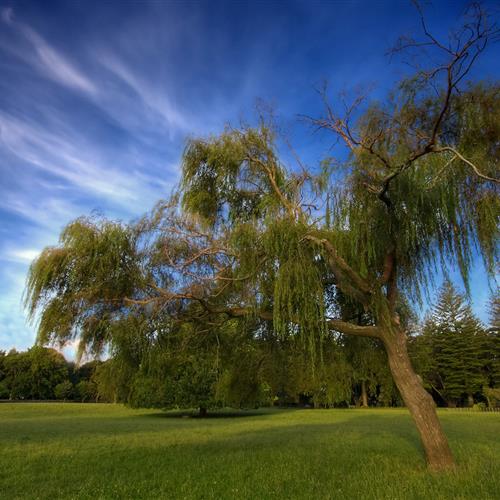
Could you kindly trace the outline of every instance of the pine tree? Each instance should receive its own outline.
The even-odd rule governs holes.
[[[498,389],[500,389],[500,287],[492,294],[489,305],[489,327],[487,330],[487,343],[488,359],[486,368],[487,382],[488,387]]]
[[[483,385],[486,381],[485,368],[488,361],[487,351],[488,347],[488,338],[483,326],[473,313],[469,304],[467,304],[463,295],[457,292],[450,280],[446,280],[438,293],[438,299],[430,317],[425,322],[422,335],[419,341],[419,352],[417,364],[420,368],[428,387],[432,388],[449,406],[456,406],[465,396],[469,405],[473,405],[474,395],[480,392]]]

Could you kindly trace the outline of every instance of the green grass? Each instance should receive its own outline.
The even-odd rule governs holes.
[[[19,404],[0,404],[0,498],[214,498],[265,498],[408,499],[470,498],[475,499],[500,498],[500,414],[442,411],[441,418],[459,466],[456,474],[432,475],[426,471],[422,452],[416,432],[406,410],[296,410],[244,412],[234,417],[200,419],[182,418],[177,414],[146,410],[133,410],[117,405],[23,403]]]

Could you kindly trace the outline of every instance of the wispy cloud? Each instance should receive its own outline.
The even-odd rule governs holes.
[[[68,61],[59,53],[53,48],[40,36],[36,32],[25,26],[22,30],[27,39],[31,42],[38,57],[39,64],[42,70],[50,77],[64,85],[81,90],[88,93],[93,94],[97,93],[97,89],[94,84],[77,69],[73,64]]]
[[[127,170],[125,165],[121,169],[111,166],[113,160],[105,161],[102,150],[98,150],[78,136],[69,136],[62,130],[50,131],[45,129],[33,122],[24,121],[0,111],[0,145],[22,160],[50,174],[66,181],[76,188],[86,191],[97,197],[101,197],[118,204],[123,207],[130,207],[130,203],[160,195],[159,190],[152,185],[156,181],[142,174]]]
[[[15,249],[8,250],[5,255],[5,260],[9,260],[14,262],[27,263],[31,263],[40,253],[41,249],[23,248],[13,248]]]
[[[186,130],[189,126],[188,119],[178,110],[177,110],[167,95],[165,89],[160,90],[134,72],[115,56],[105,52],[98,52],[97,58],[103,67],[124,83],[135,92],[136,96],[142,101],[148,113],[161,117],[169,129],[179,129]]]
[[[46,76],[59,83],[68,87],[79,90],[92,95],[97,94],[97,89],[93,82],[89,79],[71,62],[52,46],[41,36],[37,32],[27,25],[14,21],[14,13],[12,8],[7,8],[2,10],[1,18],[3,22],[9,25],[19,33],[29,44],[32,50],[30,51],[15,51],[23,60],[37,69]]]
[[[46,235],[47,244],[57,241],[58,232],[62,226],[70,220],[75,218],[82,213],[83,207],[62,199],[56,198],[52,198],[46,195],[42,196],[36,196],[35,192],[26,192],[26,197],[21,197],[6,193],[0,199],[0,208],[5,211],[20,217],[28,221]],[[34,236],[31,229],[31,236],[33,239]]]

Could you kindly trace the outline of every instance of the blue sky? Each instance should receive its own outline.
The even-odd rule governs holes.
[[[219,132],[225,124],[253,119],[257,98],[271,104],[290,134],[300,156],[312,166],[331,149],[331,139],[316,134],[298,121],[298,114],[319,114],[322,105],[315,90],[326,78],[333,93],[365,84],[374,85],[374,96],[381,95],[408,70],[405,66],[384,56],[399,35],[419,29],[414,8],[406,1],[257,2],[0,2],[0,349],[27,349],[35,339],[34,329],[26,323],[21,301],[28,264],[44,246],[56,243],[62,227],[77,216],[95,211],[114,219],[128,220],[146,212],[158,198],[166,197],[179,178],[179,163],[186,137]],[[428,9],[430,26],[441,35],[457,21],[464,4],[458,1],[442,2]],[[489,291],[480,264],[473,271],[473,305],[483,320]],[[478,63],[474,77],[496,79],[500,76],[498,47],[493,48]]]

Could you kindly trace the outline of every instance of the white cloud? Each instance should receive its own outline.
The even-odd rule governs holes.
[[[78,339],[74,340],[72,340],[65,343],[63,347],[57,349],[63,354],[66,359],[71,360],[75,360],[77,356],[79,344],[80,343]]]
[[[113,160],[108,160],[100,149],[94,147],[82,138],[74,135],[68,135],[66,131],[49,131],[37,125],[0,112],[0,143],[12,154],[34,166],[46,172],[65,180],[78,189],[86,191],[109,202],[110,200],[124,208],[130,213],[134,213],[136,207],[130,211],[131,204],[146,200],[154,200],[165,194],[160,192],[159,185],[153,178],[132,170],[124,171],[109,166]]]
[[[36,225],[45,235],[45,240],[55,242],[60,228],[69,221],[81,215],[84,208],[67,201],[47,196],[30,196],[28,192],[23,196],[6,193],[0,200],[0,207],[4,210],[20,216]]]
[[[23,51],[11,46],[10,51],[38,70],[47,77],[65,86],[93,95],[97,93],[97,89],[93,82],[88,78],[71,62],[52,46],[40,35],[30,27],[24,24],[13,21],[14,15],[12,8],[7,8],[2,11],[2,18],[3,22],[14,28],[28,43],[31,49],[30,51]]]
[[[160,117],[172,137],[173,130],[187,130],[190,126],[189,120],[177,109],[169,98],[164,88],[160,89],[153,85],[137,74],[115,56],[105,51],[95,51],[97,59],[105,69],[111,73],[134,92],[142,102],[147,113],[152,117]],[[108,100],[108,104],[112,101]]]
[[[7,251],[3,257],[7,260],[16,262],[25,263],[31,263],[40,253],[41,249],[19,248],[15,248]]]
[[[33,30],[27,26],[23,26],[22,31],[27,39],[31,42],[34,49],[38,57],[38,63],[43,72],[49,77],[62,84],[72,88],[78,89],[90,94],[97,94],[97,87],[81,72],[71,63],[52,47],[39,35]]]

